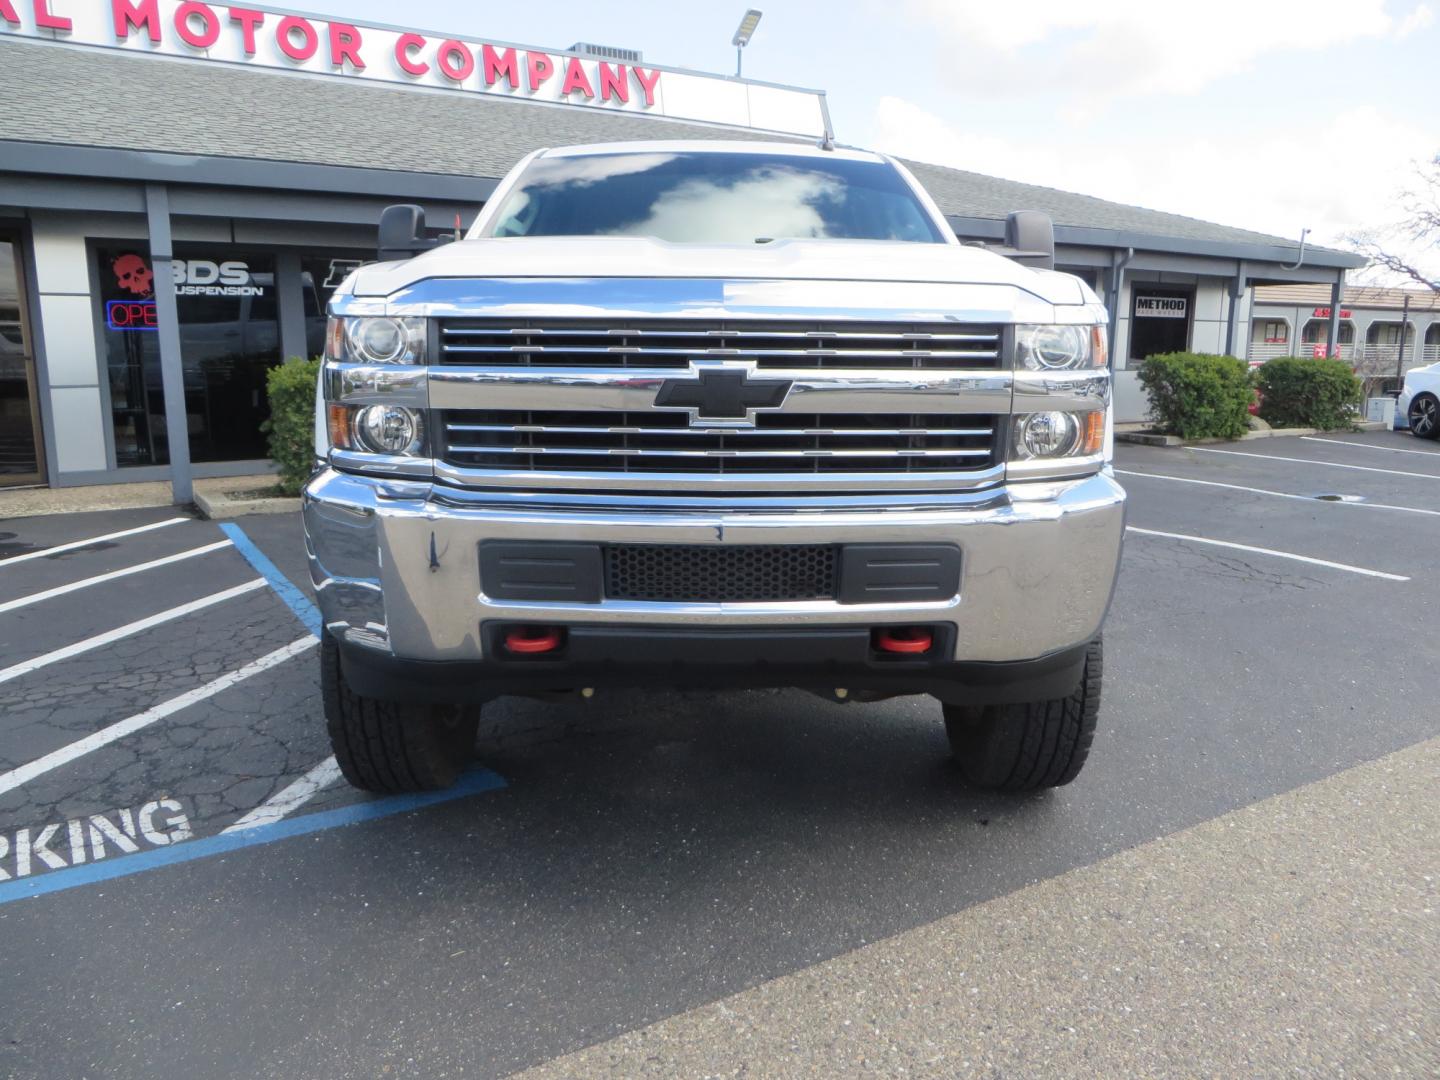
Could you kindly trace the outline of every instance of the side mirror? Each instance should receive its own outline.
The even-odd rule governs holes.
[[[1048,269],[1054,269],[1055,260],[1054,256],[1055,248],[1053,223],[1048,215],[1038,211],[1016,211],[1007,215],[1005,227],[1005,250],[1003,254],[1023,264]]]
[[[422,207],[414,204],[400,204],[386,207],[381,216],[378,233],[378,256],[380,261],[403,260],[437,246],[444,241],[425,237],[425,215]]]

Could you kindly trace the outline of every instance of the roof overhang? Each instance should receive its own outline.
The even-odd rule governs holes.
[[[1338,271],[1361,268],[1368,262],[1363,256],[1319,247],[1307,247],[1303,264],[1293,270],[1283,269],[1296,261],[1297,247],[1287,245],[1208,240],[1151,234],[1143,232],[1056,224],[1054,230],[1056,243],[1071,246],[1207,257],[1251,264],[1246,267],[1247,276],[1252,280],[1309,282],[1334,280]],[[947,215],[947,220],[958,235],[983,240],[1003,240],[1004,222],[1000,219]]]
[[[415,171],[376,169],[232,156],[180,154],[130,149],[0,139],[0,174],[130,183],[160,183],[219,188],[235,188],[478,206],[490,198],[500,178]],[[1243,263],[1243,274],[1252,282],[1333,282],[1340,272],[1367,265],[1363,256],[1319,247],[1307,247],[1304,264],[1289,270],[1298,253],[1293,246],[1174,237],[1143,232],[1056,224],[1056,243],[1074,248],[1121,250]],[[1003,241],[1004,221],[995,218],[946,215],[958,236],[982,240]]]
[[[0,172],[92,179],[289,190],[320,193],[393,198],[410,201],[438,201],[483,204],[496,187],[499,179],[398,170],[370,169],[278,160],[208,155],[186,155],[130,149],[0,140]]]

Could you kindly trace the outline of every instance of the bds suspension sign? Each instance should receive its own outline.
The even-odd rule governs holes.
[[[556,51],[403,28],[372,26],[254,6],[233,6],[189,0],[0,0],[0,36],[28,37],[78,45],[456,91],[498,95],[515,99],[646,113],[818,137],[824,131],[823,94],[641,64],[626,64]]]

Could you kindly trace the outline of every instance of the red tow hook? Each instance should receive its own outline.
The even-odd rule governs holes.
[[[933,631],[924,627],[886,627],[874,630],[873,645],[878,652],[897,654],[922,654],[930,651],[933,645]]]
[[[510,652],[520,654],[540,654],[552,652],[560,648],[563,639],[560,627],[530,625],[509,628],[506,632],[503,641],[505,649]]]

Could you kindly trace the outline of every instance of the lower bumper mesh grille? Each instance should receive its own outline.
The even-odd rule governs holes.
[[[619,544],[604,548],[606,598],[622,600],[676,602],[749,602],[835,599],[839,564],[836,548],[830,545],[749,545],[743,546]]]

